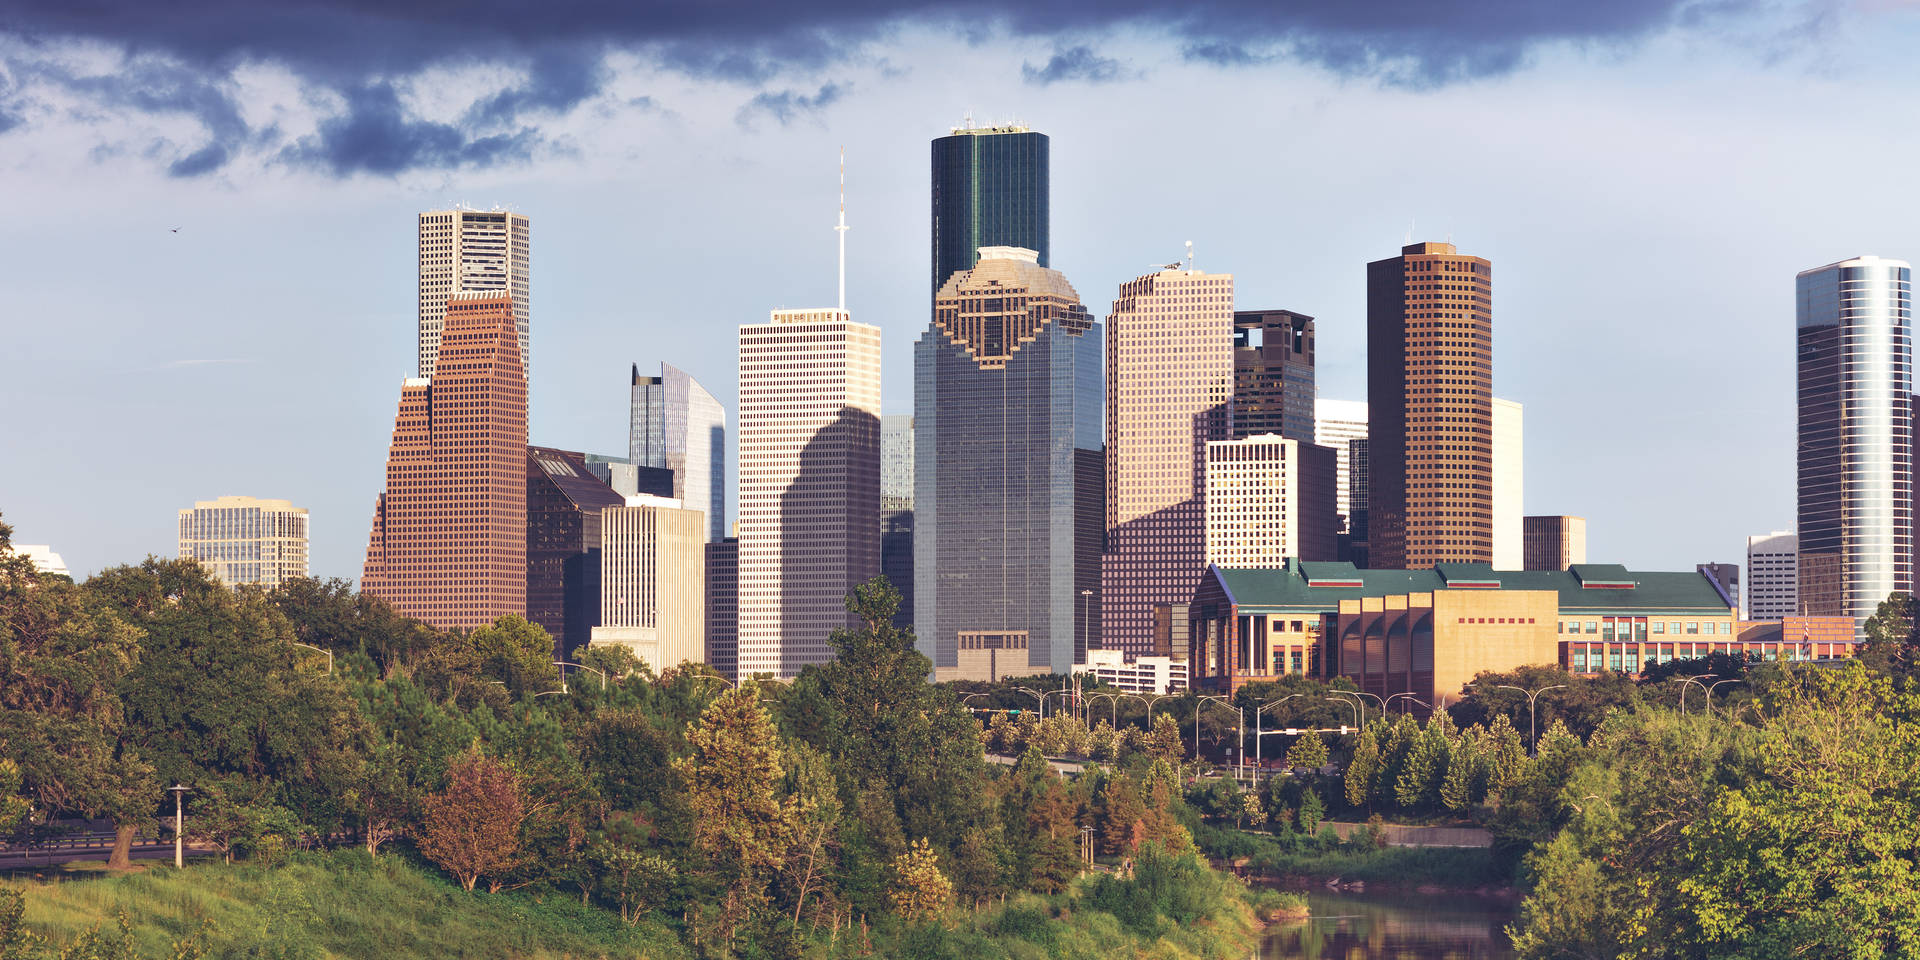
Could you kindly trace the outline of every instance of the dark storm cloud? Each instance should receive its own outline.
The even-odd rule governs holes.
[[[1091,83],[1103,83],[1118,80],[1125,74],[1119,60],[1098,55],[1089,46],[1079,45],[1057,51],[1043,66],[1036,67],[1029,63],[1023,63],[1022,72],[1024,80],[1029,84],[1046,85],[1062,81],[1081,81]]]
[[[685,74],[756,86],[837,63],[904,25],[921,24],[962,37],[994,31],[1060,43],[1049,62],[1024,70],[1030,82],[1113,80],[1125,71],[1081,43],[1089,33],[1126,29],[1176,39],[1186,59],[1235,68],[1284,59],[1395,84],[1426,86],[1514,71],[1543,42],[1626,43],[1675,25],[1693,28],[1748,13],[1759,0],[1482,0],[1468,5],[1417,0],[1102,0],[973,0],[821,0],[807,4],[779,0],[551,0],[539,4],[510,0],[200,0],[9,0],[0,16],[0,30],[31,50],[42,40],[85,37],[126,50],[136,62],[170,61],[188,75],[73,79],[65,87],[153,113],[191,114],[207,128],[208,140],[173,162],[172,171],[184,177],[212,172],[253,142],[233,103],[231,71],[239,63],[261,59],[283,64],[307,82],[340,92],[349,110],[286,155],[337,173],[396,173],[419,167],[479,165],[524,159],[539,143],[526,115],[564,112],[602,91],[604,50],[631,50]],[[523,85],[476,100],[456,125],[408,120],[387,84],[433,65],[500,62],[528,72]],[[762,93],[742,111],[788,120],[822,105],[814,97],[787,91]],[[17,95],[0,94],[0,130],[20,114]]]
[[[846,89],[841,84],[829,83],[822,85],[812,97],[792,90],[761,93],[754,97],[736,116],[736,122],[743,126],[750,126],[757,117],[770,116],[784,125],[799,117],[816,113],[842,98]]]

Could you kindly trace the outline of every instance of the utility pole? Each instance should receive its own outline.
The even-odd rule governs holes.
[[[176,803],[175,840],[174,862],[177,869],[184,867],[183,847],[183,806],[182,801],[184,793],[191,789],[177,783],[167,790],[175,795]]]

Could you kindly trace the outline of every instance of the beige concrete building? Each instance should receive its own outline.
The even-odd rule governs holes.
[[[447,301],[452,294],[466,292],[504,292],[512,298],[524,381],[530,383],[531,360],[530,283],[530,219],[523,215],[501,211],[451,210],[426,211],[418,215],[418,378],[432,378],[440,347]]]
[[[1552,516],[1542,515],[1524,517],[1524,569],[1534,571],[1548,571],[1565,570],[1576,564],[1587,564],[1587,525],[1584,517],[1558,515]]]
[[[642,494],[626,498],[625,505],[603,507],[600,520],[601,538],[600,562],[601,608],[600,625],[591,629],[591,645],[623,645],[657,673],[686,662],[703,663],[706,657],[706,517],[703,511],[684,509],[681,501]]]
[[[1503,570],[1524,570],[1524,510],[1523,437],[1524,409],[1521,403],[1495,397],[1492,401],[1492,469],[1493,567]]]
[[[738,493],[739,546],[737,651],[739,675],[794,676],[806,665],[830,660],[827,637],[834,628],[853,625],[843,599],[852,587],[880,574],[880,475],[881,333],[878,327],[852,322],[845,309],[774,310],[768,322],[739,328]]]
[[[308,576],[309,536],[308,511],[288,501],[237,496],[223,496],[211,501],[197,501],[193,507],[178,511],[178,557],[196,560],[227,585],[253,584],[273,588],[287,580]]]
[[[1101,646],[1137,654],[1169,654],[1153,648],[1153,606],[1189,600],[1206,566],[1204,476],[1207,441],[1228,438],[1228,403],[1234,387],[1234,277],[1171,267],[1122,284],[1107,321],[1106,458],[1106,546],[1101,569]]]
[[[1278,566],[1289,558],[1309,560],[1336,560],[1336,458],[1334,450],[1269,433],[1237,440],[1208,442],[1205,472],[1205,533],[1206,563],[1234,567]]]

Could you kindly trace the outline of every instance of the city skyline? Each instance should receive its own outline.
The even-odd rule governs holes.
[[[1793,146],[1778,120],[1790,114],[1816,131],[1859,122],[1856,107],[1813,108],[1846,84],[1912,81],[1890,54],[1912,22],[1861,14],[1835,28],[1873,35],[1850,63],[1823,74],[1828,41],[1810,37],[1780,64],[1754,62],[1715,37],[1669,30],[1603,58],[1546,46],[1517,68],[1462,78],[1513,117],[1445,162],[1473,203],[1434,197],[1346,133],[1418,120],[1437,94],[1297,64],[1230,70],[1177,57],[1151,38],[1110,37],[1092,46],[1128,69],[1109,82],[1027,82],[1053,62],[1045,40],[963,51],[905,36],[915,68],[895,84],[848,66],[845,96],[781,121],[766,108],[738,114],[758,94],[643,70],[637,92],[665,106],[636,127],[682,130],[684,145],[644,161],[599,139],[582,141],[599,160],[546,156],[515,166],[329,175],[236,162],[205,179],[169,178],[128,151],[80,163],[74,137],[37,112],[0,137],[30,187],[9,244],[27,314],[49,318],[22,331],[22,350],[59,358],[97,347],[109,383],[82,389],[50,368],[23,370],[4,398],[24,406],[54,398],[65,416],[17,428],[7,459],[114,447],[161,467],[151,488],[114,496],[115,517],[94,518],[101,481],[23,477],[0,508],[25,541],[54,543],[81,577],[113,562],[169,553],[173,510],[210,490],[272,491],[314,511],[314,574],[354,577],[378,465],[395,382],[413,366],[413,218],[465,200],[482,209],[500,201],[540,221],[540,323],[532,440],[568,449],[617,453],[625,360],[657,356],[686,368],[734,410],[729,331],[780,300],[825,302],[832,291],[833,150],[849,146],[849,307],[886,328],[884,412],[910,407],[910,340],[924,312],[926,145],[974,110],[981,124],[1014,115],[1052,138],[1052,257],[1085,291],[1104,291],[1194,239],[1204,266],[1237,275],[1238,309],[1280,304],[1317,317],[1321,396],[1364,398],[1361,265],[1411,240],[1446,237],[1501,264],[1500,392],[1529,406],[1529,501],[1591,517],[1594,557],[1657,570],[1737,557],[1747,533],[1792,525],[1789,279],[1799,269],[1861,254],[1912,259],[1916,201],[1899,195],[1866,210],[1837,211],[1803,186],[1824,160]],[[1195,101],[1193,123],[1230,121],[1256,144],[1287,127],[1298,146],[1277,169],[1158,142],[1108,150],[1130,117],[1173,100],[1159,86],[1285,94],[1274,120]],[[1633,250],[1648,261],[1696,263],[1684,278],[1606,276],[1653,310],[1668,343],[1655,356],[1602,310],[1562,299],[1601,272],[1551,251],[1585,243]],[[716,237],[753,230],[751,278],[720,297],[672,291],[636,316],[621,276],[711,269]],[[198,390],[262,395],[148,439],[114,427],[134,404]],[[1638,449],[1676,464],[1643,477],[1583,476],[1581,453],[1601,446]],[[1732,429],[1700,449],[1682,414],[1708,383],[1741,412]],[[292,420],[305,429],[246,458],[211,455],[217,435]],[[688,216],[701,165],[727,168],[745,203]],[[640,212],[693,226],[619,249],[607,225]],[[76,286],[70,262],[95,262],[83,249],[125,264],[124,291]],[[1566,375],[1575,362],[1612,370],[1632,361],[1638,389],[1581,388]],[[1767,465],[1728,496],[1698,505],[1684,492],[1711,484],[1728,463]],[[933,75],[963,56],[982,62],[983,78],[964,92],[938,86]],[[1179,203],[1110,203],[1157,175],[1179,185]],[[143,211],[107,232],[93,213],[139,190]],[[1866,170],[1906,151],[1907,134],[1874,132]],[[1712,255],[1750,235],[1778,235],[1782,242],[1729,263]],[[1594,390],[1619,407],[1619,422],[1595,427],[1579,419]],[[248,305],[265,292],[294,312],[267,326]],[[1701,131],[1693,102],[1716,96],[1715,120]],[[1775,198],[1764,212],[1732,199],[1755,189]],[[292,209],[314,219],[298,236],[280,226]],[[268,361],[294,348],[302,359],[291,371]],[[1634,80],[1643,69],[1662,76],[1658,91]],[[1284,209],[1290,230],[1274,232],[1268,216]],[[1649,231],[1654,210],[1680,226]]]

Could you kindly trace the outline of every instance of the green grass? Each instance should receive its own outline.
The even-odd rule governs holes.
[[[124,911],[143,956],[167,957],[175,940],[205,929],[211,957],[258,956],[297,958],[532,958],[536,960],[611,957],[679,958],[687,955],[672,932],[652,923],[629,927],[606,910],[582,906],[577,898],[516,892],[498,894],[468,893],[438,874],[390,853],[374,861],[358,850],[296,856],[282,865],[195,863],[180,872],[166,866],[116,876],[57,877],[45,883],[15,878],[0,883],[26,893],[26,923],[33,933],[58,945],[97,925],[111,929]]]
[[[1356,881],[1400,887],[1435,886],[1454,888],[1510,885],[1514,878],[1493,850],[1484,848],[1398,847],[1378,848],[1363,842],[1338,840],[1327,827],[1317,837],[1288,833],[1266,835],[1208,825],[1194,832],[1197,844],[1211,857],[1245,863],[1247,869],[1275,876]]]

